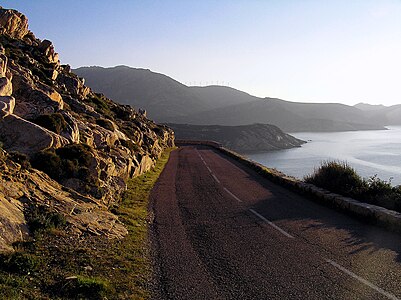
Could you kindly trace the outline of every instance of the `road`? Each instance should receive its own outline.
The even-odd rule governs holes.
[[[156,272],[155,277],[156,287],[153,299],[401,299],[401,236],[360,222],[334,210],[322,206],[270,182],[231,159],[210,148],[185,146],[173,152],[151,195],[152,210],[154,214],[151,238]]]

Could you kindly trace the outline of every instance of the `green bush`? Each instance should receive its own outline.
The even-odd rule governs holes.
[[[103,299],[103,295],[111,288],[108,282],[104,280],[98,278],[81,276],[77,276],[76,280],[73,280],[67,285],[64,284],[64,290],[63,292],[72,297],[79,299],[83,298],[88,299]]]
[[[44,150],[39,152],[32,157],[30,162],[31,162],[32,167],[33,167],[44,172],[49,175],[52,179],[58,180],[61,178],[62,172],[62,167],[61,169],[62,163],[61,158],[56,154],[54,150]]]
[[[353,196],[359,193],[366,188],[366,183],[356,172],[356,171],[345,162],[335,161],[326,161],[311,175],[306,177],[305,181],[337,193],[349,196]]]
[[[56,153],[61,159],[65,160],[76,161],[78,166],[89,167],[91,164],[93,156],[91,147],[85,144],[71,144],[57,149],[56,148]]]
[[[82,169],[88,169],[91,165],[93,157],[91,149],[88,145],[82,144],[73,144],[57,149],[43,150],[32,157],[31,162],[33,167],[42,171],[49,175],[52,178],[58,181],[69,178],[80,178],[81,180],[85,180],[91,183],[95,182],[93,178],[89,178],[90,172],[82,172]],[[87,174],[86,178],[83,174]]]
[[[114,105],[111,110],[115,115],[116,118],[126,121],[130,121],[132,118],[132,113],[129,108],[124,108],[124,106],[120,105]]]
[[[58,134],[62,132],[67,129],[67,123],[64,118],[62,114],[58,113],[55,113],[51,114],[41,115],[31,121],[34,123],[43,127]]]
[[[28,227],[33,234],[40,231],[63,227],[66,223],[66,220],[64,216],[58,213],[53,211],[49,211],[46,207],[41,206],[37,207],[32,207],[27,214]]]
[[[311,175],[304,177],[305,182],[310,183],[336,193],[356,199],[365,202],[401,212],[401,186],[393,187],[390,181],[385,181],[378,178],[377,175],[373,176],[368,179],[364,179],[356,173],[356,171],[345,162],[337,162],[329,161],[324,163]]]
[[[35,256],[31,254],[23,252],[14,252],[14,253],[7,255],[4,254],[0,256],[0,267],[4,270],[11,273],[23,274],[27,274],[36,270],[36,269],[39,264],[39,259]]]
[[[111,106],[108,102],[108,100],[105,96],[101,94],[95,93],[96,94],[91,94],[92,96],[87,99],[88,104],[92,106],[97,112],[107,117],[108,118],[113,119],[113,113],[111,110]]]

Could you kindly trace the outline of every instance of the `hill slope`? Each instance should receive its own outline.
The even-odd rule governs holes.
[[[238,104],[177,118],[174,121],[178,123],[201,124],[205,125],[209,124],[226,125],[243,125],[255,123],[266,123],[275,125],[287,132],[314,131],[341,131],[358,130],[383,129],[383,126],[374,121],[371,122],[369,118],[360,110],[341,104],[328,104],[298,103],[290,102],[278,99],[268,98],[245,104]]]
[[[357,108],[364,111],[366,115],[376,119],[386,125],[401,125],[401,106],[400,104],[391,106],[377,105],[371,105],[363,103],[359,103],[354,106]]]
[[[176,117],[185,116],[190,114],[220,107],[234,103],[242,103],[251,101],[255,98],[245,93],[226,87],[188,87],[165,75],[157,73],[144,69],[131,68],[126,66],[118,66],[113,68],[91,67],[84,67],[73,70],[80,76],[85,78],[87,84],[93,89],[123,104],[129,104],[135,107],[147,109],[148,116],[160,122],[170,121]]]
[[[85,67],[74,70],[78,75],[84,77],[89,86],[122,103],[129,104],[146,109],[150,118],[163,122],[216,125],[242,125],[258,123],[273,124],[288,132],[303,131],[330,131],[353,130],[383,129],[382,119],[375,115],[370,115],[355,107],[338,104],[299,103],[269,98],[259,98],[231,88],[218,86],[202,87],[188,87],[164,75],[152,72],[148,70],[131,68],[124,66],[120,66],[112,68],[92,67]]]
[[[0,148],[0,222],[4,230],[0,230],[0,251],[12,249],[11,245],[15,242],[27,238],[33,215],[42,215],[46,217],[48,213],[61,215],[73,229],[74,234],[93,234],[121,238],[128,232],[118,221],[117,216],[108,211],[108,207],[115,206],[126,188],[125,180],[143,173],[152,168],[164,149],[174,145],[174,136],[171,130],[164,126],[157,125],[130,107],[115,103],[101,94],[94,93],[70,69],[69,65],[61,65],[52,43],[47,40],[40,41],[28,28],[28,20],[24,15],[14,10],[0,8]]]

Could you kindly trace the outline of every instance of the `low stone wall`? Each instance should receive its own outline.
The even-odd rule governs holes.
[[[214,141],[193,140],[183,140],[175,139],[175,144],[176,146],[193,145],[201,145],[208,146],[219,149],[220,148],[222,148],[222,144]]]
[[[331,207],[358,218],[365,222],[381,226],[390,230],[401,233],[401,213],[396,212],[382,207],[361,202],[357,200],[339,195],[299,180],[272,169],[270,169],[258,163],[246,158],[235,152],[223,147],[218,143],[213,142],[195,141],[186,141],[182,144],[180,140],[176,145],[201,145],[211,147],[243,164],[269,180],[293,191],[321,204]]]

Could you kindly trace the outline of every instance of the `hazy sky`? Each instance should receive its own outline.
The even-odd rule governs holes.
[[[124,65],[146,68],[168,75],[181,82],[195,85],[220,82],[257,96],[276,97],[293,101],[318,102],[339,102],[350,104],[361,102],[391,104],[401,103],[401,1],[379,0],[291,1],[214,0],[179,1],[87,0],[0,0],[0,5],[20,10],[28,16],[31,30],[41,39],[47,38],[53,41],[63,63],[67,63],[74,67],[93,65],[107,66]]]

